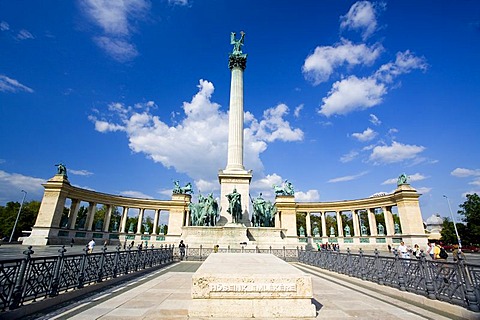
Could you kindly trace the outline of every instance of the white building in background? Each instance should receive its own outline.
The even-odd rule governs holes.
[[[426,231],[429,236],[428,237],[429,240],[440,240],[441,236],[441,232],[443,225],[443,220],[440,216],[439,214],[433,214],[432,216],[427,219],[426,219],[425,223],[426,227]]]

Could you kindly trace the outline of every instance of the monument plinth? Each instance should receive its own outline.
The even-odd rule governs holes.
[[[315,318],[316,310],[312,302],[313,293],[311,277],[282,260],[270,254],[248,253],[215,253],[210,255],[202,265],[192,277],[192,303],[189,309],[189,317],[257,318]]]

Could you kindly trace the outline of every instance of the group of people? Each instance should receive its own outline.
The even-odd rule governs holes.
[[[448,258],[448,254],[443,246],[439,243],[429,243],[427,248],[426,253],[432,260],[442,260],[446,261]],[[419,245],[415,244],[413,248],[407,247],[402,240],[400,244],[397,249],[397,250],[401,258],[411,258],[411,255],[419,259],[421,255],[421,251]],[[465,255],[456,244],[453,251],[453,259],[455,262],[459,260],[465,260]],[[389,252],[391,252],[391,247],[392,246],[388,245]]]
[[[335,243],[327,243],[323,244],[317,243],[317,250],[320,251],[326,251],[324,250],[333,251],[339,251],[340,249],[339,245]]]

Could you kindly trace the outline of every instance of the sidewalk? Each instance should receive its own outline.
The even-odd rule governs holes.
[[[135,320],[144,319],[193,319],[188,317],[188,307],[191,300],[191,277],[196,270],[200,266],[200,262],[179,262],[150,274],[141,279],[136,279],[126,283],[122,286],[115,287],[58,307],[56,310],[30,316],[28,319],[72,319],[83,320],[100,319],[104,320],[115,319]],[[330,273],[322,270],[299,264],[293,265],[312,276],[314,292],[314,301],[317,311],[317,319],[380,319],[384,320],[405,319],[463,319],[460,312],[464,312],[465,318],[480,319],[480,315],[474,314],[462,308],[446,303],[437,301],[432,305],[437,309],[421,307],[421,303],[412,303],[399,294],[399,299],[392,298],[390,290],[396,290],[389,288],[369,283],[364,287],[365,281],[358,280],[343,276]],[[452,311],[456,312],[458,316],[452,315]]]

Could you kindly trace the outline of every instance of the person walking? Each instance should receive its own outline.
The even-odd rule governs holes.
[[[180,252],[180,256],[181,260],[183,260],[185,256],[185,245],[183,241],[184,240],[180,240],[179,247]]]
[[[397,249],[401,256],[401,257],[406,259],[410,258],[409,252],[407,247],[403,241],[401,241],[401,242]]]
[[[87,246],[88,250],[89,255],[90,254],[93,253],[93,249],[94,249],[96,243],[95,242],[93,238],[88,244]]]

